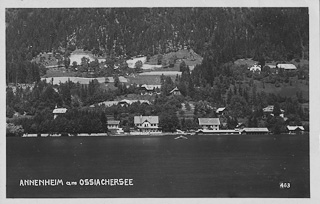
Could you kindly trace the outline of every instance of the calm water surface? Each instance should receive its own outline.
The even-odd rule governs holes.
[[[259,198],[297,197],[306,198],[310,197],[309,156],[309,135],[278,135],[214,136],[206,135],[204,136],[189,136],[189,140],[175,140],[173,136],[151,137],[138,136],[134,137],[103,137],[27,138],[7,138],[7,198],[25,198],[32,197],[36,198],[95,197],[120,197],[124,198],[129,197],[151,198],[176,197],[185,198],[189,197],[222,198],[236,197]],[[133,186],[67,186],[19,186],[20,179],[63,179],[63,181],[78,181],[86,178],[102,179],[107,178],[128,178],[133,179]],[[279,182],[290,182],[290,189],[281,189],[279,186]]]

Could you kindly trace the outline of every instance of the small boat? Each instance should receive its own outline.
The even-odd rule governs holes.
[[[186,137],[181,135],[175,138],[173,139],[189,139]]]

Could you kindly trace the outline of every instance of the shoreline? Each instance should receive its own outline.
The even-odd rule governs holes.
[[[305,133],[299,134],[281,133],[283,134],[274,134],[270,133],[266,134],[220,134],[209,133],[203,134],[204,133],[199,134],[193,133],[167,133],[147,134],[115,134],[101,133],[85,134],[71,135],[71,134],[67,136],[62,136],[59,134],[53,134],[49,135],[48,133],[44,133],[39,136],[36,134],[25,134],[20,137],[25,138],[34,138],[39,137],[43,138],[50,137],[139,137],[143,136],[148,137],[153,137],[174,136],[186,136],[184,137],[191,136],[249,136],[253,135],[257,136],[262,135],[260,136],[271,135],[269,136],[276,135],[293,135],[291,136],[298,135],[306,135],[310,133],[306,132]]]

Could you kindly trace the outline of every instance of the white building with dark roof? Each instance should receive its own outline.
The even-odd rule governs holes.
[[[53,110],[54,118],[55,120],[58,116],[59,115],[64,114],[68,111],[67,110],[66,108],[57,108],[57,107]]]
[[[293,64],[277,64],[277,67],[280,68],[284,69],[285,70],[295,70],[298,68]]]
[[[219,118],[198,118],[199,124],[200,125],[202,129],[206,129],[219,130],[220,122]]]
[[[159,117],[157,116],[134,116],[134,125],[142,132],[160,132],[159,129]]]

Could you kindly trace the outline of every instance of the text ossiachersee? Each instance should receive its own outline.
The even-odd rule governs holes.
[[[79,179],[78,181],[74,181],[70,182],[71,181],[64,182],[63,179],[20,179],[19,185],[22,186],[59,186],[68,185],[72,183],[72,185],[89,186],[133,186],[133,179],[123,178],[115,179],[117,178],[102,179],[98,179],[86,178],[84,179]]]

